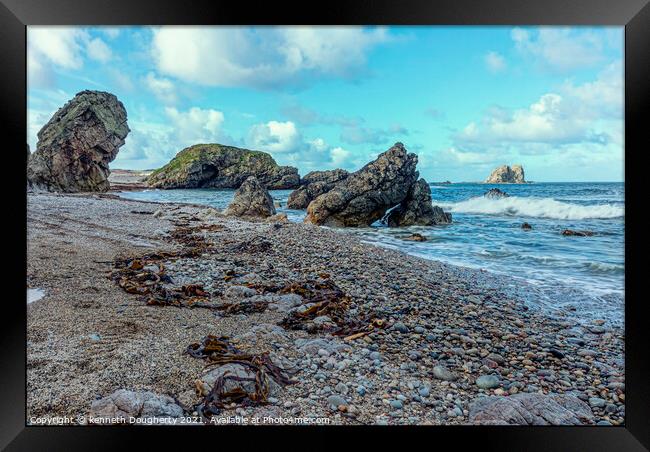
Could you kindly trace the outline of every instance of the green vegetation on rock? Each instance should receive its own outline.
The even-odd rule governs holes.
[[[182,150],[166,165],[152,173],[147,180],[148,185],[157,188],[237,188],[250,176],[255,176],[267,189],[286,189],[298,187],[300,179],[296,168],[285,166],[279,166],[269,153],[216,144],[197,144]]]

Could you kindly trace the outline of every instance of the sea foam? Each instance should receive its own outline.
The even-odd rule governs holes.
[[[596,219],[601,218],[615,218],[624,216],[624,207],[612,204],[590,205],[582,205],[562,202],[549,198],[521,197],[512,196],[498,199],[488,198],[482,196],[455,203],[445,203],[433,202],[444,209],[453,212],[480,214],[518,216],[570,220]]]

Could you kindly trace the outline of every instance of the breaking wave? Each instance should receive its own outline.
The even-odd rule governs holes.
[[[434,203],[446,210],[453,212],[480,214],[518,216],[570,220],[597,219],[615,218],[624,216],[624,206],[611,204],[589,205],[582,205],[562,202],[549,198],[519,197],[512,196],[498,199],[493,199],[482,197],[477,197],[455,203]]]

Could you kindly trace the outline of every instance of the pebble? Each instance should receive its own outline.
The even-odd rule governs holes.
[[[498,377],[494,375],[480,375],[476,380],[476,384],[479,388],[484,389],[490,389],[498,387],[500,382]]]
[[[400,322],[396,322],[393,326],[394,327],[392,328],[401,333],[408,333],[409,329],[408,328],[404,323]]]
[[[439,366],[434,366],[433,370],[433,374],[435,378],[445,381],[454,381],[458,378],[457,377],[453,372],[449,371],[446,367],[441,366],[437,365]]]

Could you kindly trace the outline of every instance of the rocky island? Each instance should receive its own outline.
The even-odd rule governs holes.
[[[520,165],[513,165],[512,167],[504,165],[495,169],[485,181],[488,184],[500,184],[504,183],[513,184],[522,184],[526,183],[524,175],[524,168]]]
[[[147,184],[152,187],[165,189],[180,188],[238,188],[249,176],[255,176],[260,183],[268,189],[290,189],[297,188],[301,182],[296,168],[287,166],[279,166],[271,156],[267,153],[218,144],[197,144],[182,150],[165,166],[153,172],[146,180]]]

